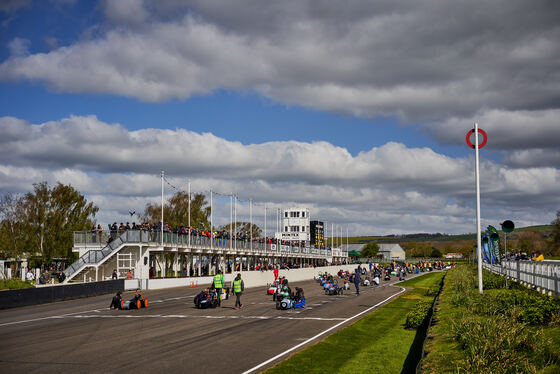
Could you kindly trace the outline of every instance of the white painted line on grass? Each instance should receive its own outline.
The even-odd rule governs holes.
[[[391,296],[371,307],[355,315],[345,319],[339,323],[310,338],[303,342],[279,354],[244,372],[241,374],[247,374],[252,372],[266,365],[287,354],[305,345],[319,337],[336,328],[359,316],[372,310],[389,300],[402,293],[406,291],[406,289],[402,287],[398,287],[402,289]]]

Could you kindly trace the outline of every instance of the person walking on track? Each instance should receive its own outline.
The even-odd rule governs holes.
[[[240,298],[244,289],[244,283],[242,279],[241,280],[241,275],[239,272],[234,280],[233,279],[232,285],[233,293],[234,293],[236,297],[235,308],[236,310],[244,307],[242,305],[240,299]]]
[[[213,287],[215,288],[218,302],[218,305],[221,306],[221,295],[224,284],[224,278],[221,270],[218,270],[216,275],[214,276],[213,281]]]
[[[361,267],[359,263],[358,266],[355,270],[354,282],[356,290],[356,295],[359,295],[359,286],[361,279]]]

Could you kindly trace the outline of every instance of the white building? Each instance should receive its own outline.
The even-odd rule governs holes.
[[[378,254],[383,256],[383,260],[406,260],[406,254],[402,247],[398,244],[379,244],[379,249]]]
[[[310,242],[310,213],[308,208],[292,208],[283,211],[281,223],[281,231],[275,233],[275,238],[280,240],[294,242]]]

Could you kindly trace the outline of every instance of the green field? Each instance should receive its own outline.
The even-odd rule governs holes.
[[[398,284],[414,288],[381,308],[376,310],[349,326],[337,332],[320,342],[298,353],[267,371],[269,373],[363,373],[370,372],[395,373],[408,372],[413,369],[415,364],[413,357],[417,357],[421,348],[418,344],[414,344],[417,336],[417,331],[404,328],[407,313],[412,310],[420,299],[427,299],[434,298],[424,296],[428,289],[438,287],[445,273],[430,273]]]

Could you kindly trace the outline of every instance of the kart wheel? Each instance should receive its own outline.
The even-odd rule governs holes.
[[[138,300],[136,304],[137,309],[141,309],[141,306],[142,304],[140,300]]]
[[[288,305],[287,302],[281,302],[281,305],[282,309],[287,309]]]

